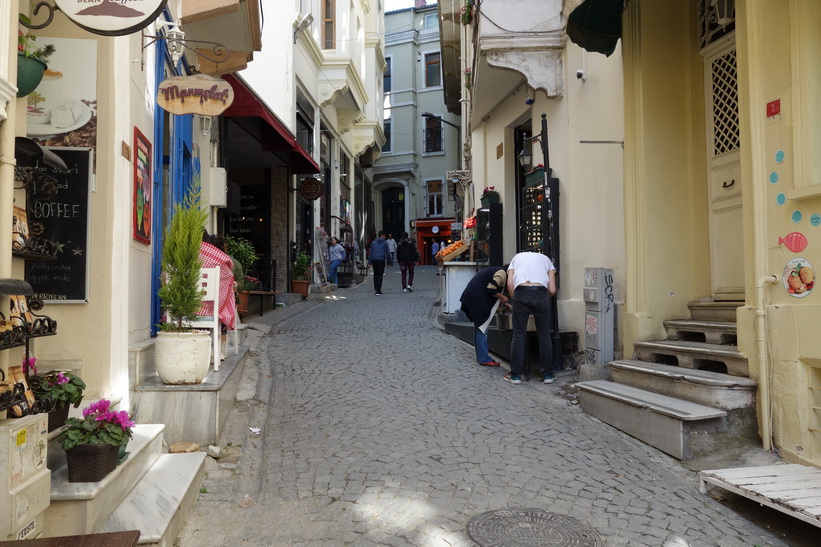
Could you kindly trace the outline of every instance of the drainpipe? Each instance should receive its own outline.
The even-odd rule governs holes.
[[[761,397],[762,423],[762,436],[763,450],[771,451],[771,424],[770,391],[769,372],[766,348],[766,333],[764,299],[764,290],[765,284],[773,284],[778,282],[778,277],[774,275],[760,277],[756,284],[756,343],[760,374],[759,382]]]

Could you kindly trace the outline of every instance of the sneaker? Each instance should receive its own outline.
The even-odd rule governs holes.
[[[503,377],[504,380],[509,382],[512,384],[516,385],[521,384],[521,375],[508,374]]]
[[[382,295],[384,294],[380,291],[376,291],[375,294],[376,295]]]
[[[491,360],[491,361],[479,363],[481,366],[494,367],[500,367],[500,363],[494,360]]]
[[[413,292],[412,286],[408,286],[407,288],[408,292]]]
[[[408,293],[410,291],[406,288],[404,288],[403,291],[404,293]]]
[[[546,384],[550,384],[554,382],[555,380],[555,374],[551,372],[549,373],[545,373],[543,382]]]

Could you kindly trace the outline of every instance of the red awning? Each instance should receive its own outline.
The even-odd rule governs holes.
[[[262,146],[264,150],[275,152],[280,151],[290,151],[290,166],[293,173],[298,174],[316,174],[320,172],[319,166],[313,159],[298,143],[295,137],[281,121],[263,102],[243,79],[236,74],[227,74],[222,76],[232,87],[234,91],[234,100],[231,106],[223,112],[223,116],[230,117],[258,117],[264,120],[272,130],[264,135]]]
[[[415,227],[419,228],[437,226],[445,226],[450,230],[450,225],[457,220],[454,218],[441,218],[439,219],[419,219],[415,220]]]

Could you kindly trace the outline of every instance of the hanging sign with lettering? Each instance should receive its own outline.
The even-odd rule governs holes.
[[[204,75],[196,75],[194,76],[174,77],[166,79],[159,85],[157,100],[158,105],[165,110],[175,115],[196,114],[204,116],[219,116],[231,105],[234,99],[234,91],[230,84],[225,80]]]
[[[57,6],[73,23],[90,32],[106,36],[121,36],[131,34],[144,28],[156,20],[166,5],[168,0],[54,0]]]
[[[40,164],[34,168],[54,179],[53,187],[43,189],[35,187],[28,192],[27,206],[28,228],[37,232],[40,236],[53,242],[57,251],[55,260],[26,260],[25,280],[32,286],[35,296],[50,302],[83,303],[88,302],[88,268],[90,229],[90,197],[92,170],[92,150],[88,148],[66,147],[47,147],[63,160],[69,170],[65,172]]]

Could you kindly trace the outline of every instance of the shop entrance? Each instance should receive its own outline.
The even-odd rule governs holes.
[[[406,231],[405,226],[405,211],[404,188],[389,188],[382,191],[382,229],[387,233],[393,234],[395,240],[399,239],[402,233]]]

